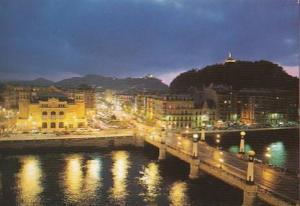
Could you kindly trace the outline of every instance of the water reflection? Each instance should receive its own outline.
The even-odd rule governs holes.
[[[26,206],[29,205],[40,205],[41,203],[41,199],[40,195],[43,190],[41,183],[42,177],[42,173],[40,165],[40,161],[37,157],[33,156],[25,156],[25,157],[21,159],[21,168],[19,173],[18,174],[18,178],[17,183],[19,192],[18,197],[19,201],[17,201],[22,203],[20,204]]]
[[[86,197],[85,199],[90,201],[91,202],[95,202],[95,198],[97,197],[97,191],[101,186],[101,163],[100,159],[94,159],[92,160],[88,160],[86,169],[87,167],[86,175],[84,183],[84,188],[83,193]]]
[[[81,189],[83,180],[82,163],[82,156],[80,155],[72,155],[66,159],[65,178],[64,177],[65,181],[64,180],[65,186],[65,191],[67,199],[72,203],[76,202],[81,199]]]
[[[159,167],[157,163],[152,162],[148,164],[141,173],[143,176],[139,180],[146,190],[146,192],[141,194],[144,196],[144,200],[147,202],[154,202],[159,194],[160,192],[160,186],[161,178],[159,170]]]
[[[73,204],[80,201],[84,198],[87,204],[91,201],[93,202],[97,195],[97,191],[101,186],[101,161],[97,158],[89,160],[84,160],[82,155],[70,155],[66,160],[66,167],[64,173],[64,183],[66,199],[67,199],[69,203]]]
[[[113,163],[112,169],[113,181],[113,186],[111,189],[111,198],[118,202],[118,205],[124,205],[125,203],[124,201],[126,196],[128,195],[126,188],[127,184],[128,168],[129,170],[130,165],[128,152],[122,151],[117,151],[115,152],[114,152],[112,157]]]
[[[187,195],[187,185],[185,182],[179,181],[173,184],[170,189],[169,196],[170,204],[173,206],[185,206],[190,205],[189,202]]]
[[[239,153],[239,148],[240,150],[239,146],[235,145],[234,145],[230,147],[229,150],[230,152],[235,153]],[[247,153],[252,150],[251,146],[249,144],[245,144],[245,153]]]
[[[271,157],[270,158],[270,164],[275,165],[280,167],[284,167],[286,160],[286,150],[284,144],[281,142],[277,142],[273,143],[268,146],[270,149],[269,154],[270,152]]]

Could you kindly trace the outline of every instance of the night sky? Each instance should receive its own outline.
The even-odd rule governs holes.
[[[296,0],[0,0],[0,79],[33,79],[41,76],[52,80],[58,80],[68,77],[90,74],[99,74],[118,77],[141,76],[152,74],[168,82],[177,74],[194,67],[202,67],[209,64],[222,63],[230,50],[234,57],[241,60],[269,60],[281,65],[291,74],[297,74],[299,54],[298,55],[299,6]]]

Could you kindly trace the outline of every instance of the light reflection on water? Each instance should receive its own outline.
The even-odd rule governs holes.
[[[265,163],[269,163],[276,166],[284,168],[285,167],[287,154],[286,149],[283,143],[284,142],[278,141],[276,142],[274,142],[268,145],[264,148],[263,149],[262,147],[263,151],[256,151],[257,155],[258,153],[257,158],[258,158],[262,159]],[[235,145],[229,147],[228,151],[234,153],[238,153],[239,151],[239,146]],[[245,152],[248,153],[252,148],[249,144],[245,144]],[[268,153],[270,154],[270,157],[266,158],[265,154]],[[268,150],[267,152],[267,148],[270,148],[269,152]]]
[[[81,198],[81,190],[83,178],[82,165],[82,157],[79,155],[72,155],[72,156],[66,158],[66,165],[64,173],[64,185],[65,191],[64,189],[66,199],[67,199],[72,203],[78,202]]]
[[[129,156],[128,152],[124,151],[115,151],[117,152],[113,152],[112,158],[113,162],[112,170],[113,180],[113,185],[110,191],[111,191],[110,195],[111,199],[112,199],[119,203],[117,204],[124,205],[124,201],[128,193],[126,189],[127,183],[128,170],[130,166],[129,157]]]
[[[22,158],[21,159],[21,168],[19,172],[17,177],[18,195],[18,200],[23,206],[40,205],[41,200],[40,195],[43,190],[43,189],[41,185],[42,175],[42,171],[40,165],[40,161],[37,157],[33,156],[26,156]]]
[[[139,181],[144,187],[146,191],[141,194],[141,196],[143,196],[145,201],[150,203],[155,201],[157,196],[159,195],[160,191],[161,175],[160,177],[159,167],[157,163],[151,162],[140,172],[142,175],[139,180]]]
[[[113,206],[118,205],[169,205],[178,206],[191,205],[190,200],[190,194],[191,184],[186,174],[177,176],[180,171],[184,172],[185,168],[177,168],[175,173],[174,167],[167,168],[159,163],[145,156],[140,152],[135,152],[133,156],[130,151],[114,151],[109,154],[97,153],[58,153],[27,155],[0,157],[0,174],[5,173],[9,180],[4,183],[6,190],[3,197],[0,196],[0,205],[44,206],[63,205],[108,205]],[[8,168],[2,166],[9,163],[15,166]],[[204,186],[199,186],[192,191],[198,194],[199,188]],[[183,179],[178,182],[178,178]],[[11,176],[7,175],[11,172]]]
[[[229,150],[230,152],[235,153],[239,153],[239,146],[235,145],[234,145],[230,147]],[[252,148],[249,144],[245,144],[245,153],[247,153],[252,150]]]
[[[84,194],[90,197],[95,197],[97,193],[96,194],[97,190],[101,187],[101,175],[100,177],[101,169],[101,164],[100,159],[95,159],[91,160],[88,160],[87,163],[87,172],[85,180],[84,189]]]
[[[274,142],[276,143],[272,143],[268,146],[270,149],[269,153],[271,154],[270,161],[271,164],[274,165],[282,167],[285,165],[286,159],[286,150],[284,144],[281,142]]]
[[[173,184],[172,184],[170,189],[169,196],[170,202],[172,206],[186,206],[190,205],[189,202],[189,200],[187,194],[187,183],[182,181],[178,181]]]
[[[66,158],[66,165],[64,173],[64,177],[63,181],[64,185],[65,198],[72,204],[80,202],[84,199],[86,203],[94,201],[97,195],[97,191],[101,186],[101,163],[99,158],[87,160],[85,162],[82,155],[71,155]]]

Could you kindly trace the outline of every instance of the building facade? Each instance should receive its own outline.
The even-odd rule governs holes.
[[[76,94],[74,99],[71,99],[62,94],[54,94],[40,95],[36,97],[32,98],[28,92],[20,92],[19,101],[19,113],[16,125],[18,130],[23,132],[27,131],[29,132],[36,131],[45,132],[66,131],[70,131],[75,130],[79,128],[85,128],[87,124],[86,115],[86,111],[84,99],[84,95],[80,94]]]
[[[210,96],[205,98],[215,102],[216,108],[216,120],[220,122],[231,123],[256,124],[277,126],[282,125],[286,125],[290,122],[298,122],[298,95],[292,91],[278,90],[265,90],[267,89],[256,90],[250,89],[234,90],[227,88],[209,88],[202,94],[205,96]]]
[[[85,104],[85,111],[88,118],[93,116],[96,112],[96,90],[93,88],[88,88],[86,89],[71,89],[64,91],[62,91],[65,95],[71,99],[76,100],[76,95],[80,95],[79,94],[83,97],[83,100]]]
[[[211,124],[214,122],[215,114],[215,109],[209,107],[207,103],[202,104],[201,107],[196,105],[195,101],[193,97],[189,95],[150,95],[145,97],[145,100],[139,101],[146,105],[137,106],[137,108],[142,108],[141,112],[145,112],[144,116],[146,120],[155,122],[159,125],[170,128],[174,129],[193,128],[199,128],[205,125]]]

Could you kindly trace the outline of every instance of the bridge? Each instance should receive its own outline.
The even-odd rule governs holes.
[[[285,174],[266,165],[258,163],[254,161],[248,161],[248,157],[251,158],[251,156],[243,155],[236,155],[210,146],[204,141],[199,141],[195,142],[192,137],[188,135],[184,136],[179,133],[176,133],[168,131],[145,132],[146,130],[138,134],[144,137],[144,141],[159,149],[159,160],[164,160],[167,153],[174,156],[190,165],[190,172],[189,176],[191,179],[198,178],[200,172],[204,172],[220,180],[244,191],[243,206],[255,206],[256,197],[271,205],[278,206],[299,206],[299,181],[297,177]],[[251,163],[253,168],[251,172]]]

